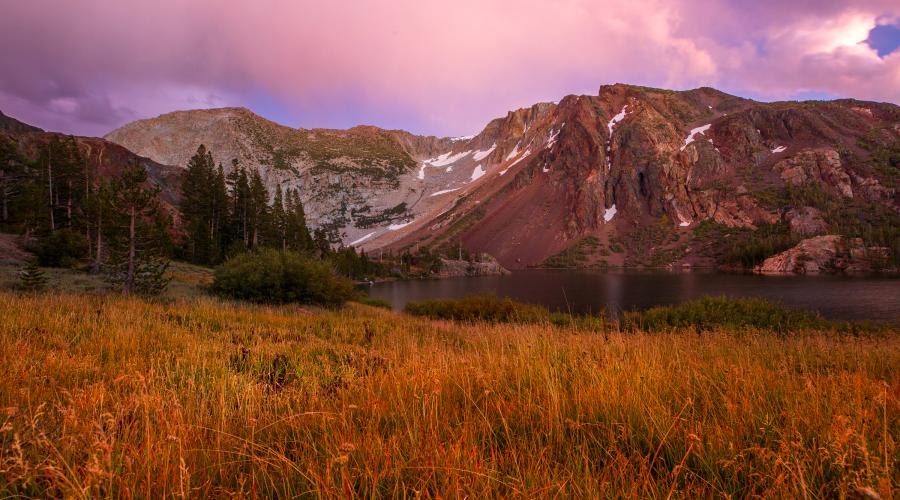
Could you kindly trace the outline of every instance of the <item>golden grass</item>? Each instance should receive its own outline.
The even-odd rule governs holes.
[[[464,325],[418,319],[354,304],[341,311],[242,305],[210,299],[155,303],[110,296],[47,295],[34,297],[0,294],[0,496],[71,497],[327,496],[526,497],[837,497],[867,486],[888,499],[900,485],[900,400],[900,339],[895,333],[862,339],[808,331],[783,338],[765,333],[659,334],[598,334],[538,325]]]

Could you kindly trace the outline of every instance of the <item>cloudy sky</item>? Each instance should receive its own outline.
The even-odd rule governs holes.
[[[850,97],[899,103],[900,95],[900,3],[895,0],[673,0],[451,0],[0,0],[0,111],[46,129],[99,136],[129,121],[180,109],[243,105],[270,119],[298,127],[347,127],[363,123],[438,135],[463,135],[476,132],[490,119],[512,109],[573,94],[596,94],[600,84],[620,82],[679,89],[712,86],[736,94],[763,100]]]

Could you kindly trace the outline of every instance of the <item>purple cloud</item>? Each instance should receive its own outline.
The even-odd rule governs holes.
[[[804,95],[836,95],[897,102],[900,98],[900,51],[882,55],[866,41],[877,26],[895,23],[900,15],[895,1],[822,1],[634,0],[625,3],[584,0],[537,1],[463,0],[450,4],[428,0],[401,0],[388,6],[376,0],[218,2],[211,0],[134,0],[127,2],[108,0],[6,2],[0,22],[0,110],[48,129],[98,136],[127,121],[179,109],[242,104],[291,125],[344,127],[365,123],[447,136],[476,132],[486,121],[511,109],[571,93],[595,93],[601,83],[623,82],[675,88],[709,85],[761,99],[781,99]]]

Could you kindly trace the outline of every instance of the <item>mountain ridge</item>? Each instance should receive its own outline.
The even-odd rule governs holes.
[[[895,104],[854,100],[757,102],[708,87],[679,91],[615,84],[601,86],[597,95],[574,95],[513,110],[491,121],[474,137],[454,140],[364,125],[346,129],[294,129],[260,117],[246,108],[180,111],[132,123],[108,134],[106,138],[161,163],[182,167],[199,144],[205,144],[228,169],[231,157],[261,172],[269,185],[300,188],[313,226],[328,228],[334,243],[395,251],[462,246],[471,251],[491,253],[507,267],[545,266],[574,251],[583,256],[576,267],[635,265],[721,265],[721,254],[700,255],[697,230],[710,223],[718,231],[743,237],[759,228],[786,227],[786,207],[823,209],[844,202],[857,212],[873,209],[884,221],[862,218],[842,229],[851,237],[891,219],[898,212],[896,152],[900,138],[900,112]],[[810,200],[787,199],[810,185],[818,191]]]

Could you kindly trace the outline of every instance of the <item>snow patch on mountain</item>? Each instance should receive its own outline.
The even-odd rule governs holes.
[[[695,141],[695,136],[698,134],[706,135],[705,134],[710,128],[712,124],[708,124],[692,129],[685,140],[683,145],[680,149],[682,152],[689,145]]]
[[[471,177],[471,181],[474,181],[485,175],[485,173],[486,173],[481,164],[480,164],[475,167]]]
[[[359,244],[369,239],[377,233],[377,230],[376,232],[372,232],[354,241],[349,244],[350,246],[354,246]]]
[[[433,197],[445,194],[452,192],[457,191],[462,188],[453,188],[451,189],[447,189],[439,191],[436,192],[431,194],[430,197]]]
[[[617,208],[615,204],[614,204],[609,208],[605,209],[604,214],[604,221],[606,222],[610,222],[615,216],[617,212]]]
[[[476,151],[473,156],[474,161],[481,161],[492,153],[497,147],[495,142],[489,149],[485,150]]]
[[[510,169],[514,166],[527,158],[531,154],[531,150],[528,149],[516,160],[507,166],[506,168],[499,172],[500,176],[504,175]]]
[[[388,228],[389,231],[395,231],[403,228],[413,223],[413,219],[408,221],[403,223],[395,224],[391,224]]]
[[[426,167],[441,167],[453,164],[473,152],[469,150],[451,156],[452,152],[448,152],[433,158],[428,159],[423,161],[422,165],[421,165],[417,176],[419,180],[425,180],[425,171]]]
[[[627,105],[625,105],[620,112],[611,119],[610,120],[607,125],[608,129],[608,138],[606,147],[607,159],[607,164],[611,169],[611,161],[609,157],[611,153],[611,145],[612,135],[615,128],[617,124],[623,120],[626,116],[627,112]]]
[[[437,167],[441,167],[453,164],[472,153],[473,151],[469,150],[450,156],[452,152],[449,152],[432,159],[426,160],[424,161],[430,166]]]
[[[550,148],[554,146],[561,131],[555,131],[551,129],[550,134],[550,135],[547,140],[545,147]]]
[[[784,146],[779,146],[771,150],[772,153],[780,153],[786,150],[788,148]]]
[[[505,157],[505,161],[507,161],[515,157],[518,153],[518,149],[519,143],[517,143],[514,147],[512,151]]]
[[[625,118],[627,113],[627,105],[625,105],[620,112],[611,119],[608,123],[608,127],[609,135],[610,139],[611,139],[615,126]]]

